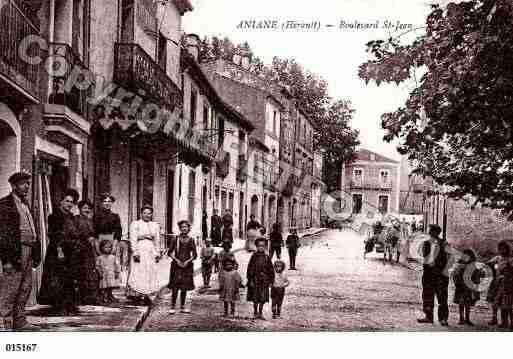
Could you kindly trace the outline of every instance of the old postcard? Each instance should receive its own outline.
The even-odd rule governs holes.
[[[422,0],[272,0],[0,0],[0,331],[10,344],[2,344],[2,352],[37,352],[37,345],[15,340],[19,332],[293,332],[504,332],[513,330],[513,3],[509,0],[426,1]]]

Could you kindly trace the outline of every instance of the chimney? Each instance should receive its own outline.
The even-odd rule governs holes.
[[[188,52],[193,56],[196,61],[198,61],[199,57],[199,47],[200,39],[198,35],[190,33],[192,34],[186,34],[186,47]]]
[[[241,65],[244,69],[249,70],[250,66],[250,54],[248,50],[242,50],[241,48],[240,52],[241,60]]]

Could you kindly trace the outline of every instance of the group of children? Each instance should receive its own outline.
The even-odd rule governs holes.
[[[499,254],[487,262],[493,273],[493,278],[488,288],[487,301],[491,304],[492,310],[492,319],[488,324],[493,326],[498,325],[498,313],[500,308],[501,320],[499,328],[504,329],[508,328],[513,329],[513,259],[511,255],[511,248],[505,240],[498,243],[498,250]],[[476,266],[476,254],[470,249],[463,250],[463,255],[454,268],[452,275],[455,286],[454,299],[454,303],[459,305],[459,324],[473,325],[470,319],[470,310],[480,298],[479,285],[484,272]]]
[[[285,263],[279,259],[273,263],[267,251],[267,241],[263,236],[255,241],[256,249],[249,261],[247,272],[247,300],[254,303],[254,319],[264,319],[263,312],[264,305],[271,299],[273,319],[280,317],[286,287],[289,285],[289,281],[284,273]],[[205,288],[210,288],[211,275],[214,271],[218,272],[219,292],[219,298],[224,304],[224,317],[235,317],[235,303],[240,301],[240,288],[243,288],[242,279],[238,271],[239,266],[228,244],[223,245],[223,249],[219,254],[215,253],[211,244],[207,239],[205,247],[201,249],[202,273]]]

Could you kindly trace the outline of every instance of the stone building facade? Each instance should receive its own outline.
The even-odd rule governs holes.
[[[356,155],[356,159],[350,163],[343,164],[342,168],[341,185],[342,190],[351,198],[352,212],[354,214],[370,215],[381,214],[398,214],[399,208],[400,176],[400,163],[376,153],[365,149],[360,149]]]

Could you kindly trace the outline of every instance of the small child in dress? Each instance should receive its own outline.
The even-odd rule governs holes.
[[[491,304],[492,308],[492,319],[489,323],[489,325],[498,325],[498,294],[500,282],[500,278],[504,269],[506,265],[511,259],[511,248],[506,241],[500,241],[498,244],[498,250],[499,254],[487,262],[493,269],[494,277],[488,289],[487,297],[487,301]]]
[[[236,269],[236,261],[230,258],[226,258],[222,264],[224,273],[219,284],[220,286],[220,299],[224,304],[224,316],[228,318],[228,311],[230,306],[230,313],[232,318],[235,317],[235,302],[240,301],[240,295],[239,290],[242,279]]]
[[[281,309],[283,302],[285,293],[285,289],[290,283],[284,272],[285,268],[285,264],[282,260],[277,260],[274,264],[274,272],[275,270],[274,281],[271,290],[272,309],[273,315],[273,319],[280,318],[281,314]]]
[[[201,267],[204,286],[206,288],[210,288],[210,281],[212,273],[213,267],[215,266],[216,258],[216,254],[213,247],[211,245],[211,241],[207,239],[205,242],[205,246],[201,249],[200,255],[201,261]]]
[[[121,268],[117,257],[112,253],[113,245],[111,240],[103,240],[100,244],[100,256],[97,257],[96,266],[100,279],[99,301],[102,303],[109,304],[116,301],[112,293],[114,288],[119,287],[119,280]]]
[[[476,254],[470,249],[465,249],[463,252],[463,256],[457,263],[453,272],[453,279],[455,286],[454,303],[459,305],[459,324],[462,325],[464,324],[472,326],[473,324],[470,320],[470,308],[479,300],[480,294],[476,289],[479,282],[480,271],[476,267]],[[465,276],[470,274],[469,278],[472,283],[465,282]]]

